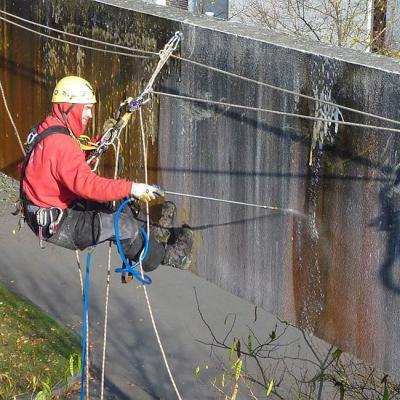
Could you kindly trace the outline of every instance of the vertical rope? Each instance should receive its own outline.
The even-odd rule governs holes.
[[[105,360],[106,348],[107,334],[108,312],[109,296],[110,282],[111,260],[112,243],[109,241],[108,256],[107,279],[106,288],[105,313],[104,321],[103,342],[102,364],[101,379],[101,388],[100,399],[103,400],[104,396],[104,392],[105,370]]]
[[[88,362],[89,360],[88,356],[89,354],[88,347],[89,349],[88,336],[89,326],[88,311],[89,289],[89,276],[91,259],[93,248],[90,248],[87,254],[86,263],[85,281],[84,285],[83,296],[83,310],[84,318],[83,331],[85,336],[85,340],[83,340],[82,349],[82,365],[81,388],[81,400],[85,400],[84,379],[84,375],[86,375],[86,399],[89,399],[89,366]]]
[[[109,244],[108,257],[107,280],[106,289],[105,312],[104,322],[103,345],[102,363],[101,382],[101,388],[100,399],[103,400],[104,396],[104,391],[105,369],[105,360],[106,350],[107,336],[108,314],[109,295],[110,287],[110,282],[111,260],[111,254],[112,244],[110,240]],[[116,179],[118,175],[118,164],[120,149],[121,147],[119,138],[117,140],[117,147],[115,151],[115,160],[114,175],[114,179]],[[115,206],[115,201],[113,201],[113,205]]]
[[[153,327],[157,340],[169,377],[178,399],[183,400],[182,399],[171,372],[160,337],[158,331],[155,321],[147,290],[146,285],[143,285],[144,293],[146,300],[147,305],[151,319]],[[145,181],[146,185],[148,183],[147,160],[147,150],[144,131],[142,111],[139,107],[139,112],[141,132],[142,141],[144,158]],[[148,203],[146,203],[147,225],[147,233],[149,238],[150,231],[149,210]],[[142,263],[140,263],[141,274],[143,279],[144,274],[142,266]]]
[[[7,113],[11,123],[14,129],[14,132],[17,138],[19,145],[24,156],[26,155],[26,153],[21,139],[18,131],[15,124],[8,106],[5,95],[3,87],[1,80],[0,81],[0,89],[4,104]]]
[[[79,275],[80,281],[81,291],[82,297],[83,295],[83,282],[82,271],[80,259],[79,254],[79,250],[77,250],[75,251],[77,264]]]

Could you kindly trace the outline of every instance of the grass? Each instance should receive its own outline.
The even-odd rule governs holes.
[[[70,366],[72,355],[80,353],[80,343],[75,336],[50,318],[36,307],[8,290],[4,285],[0,282],[0,399],[11,399],[15,396],[20,395],[30,396],[65,380],[66,373],[71,374]]]

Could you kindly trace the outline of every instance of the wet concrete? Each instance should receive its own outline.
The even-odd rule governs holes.
[[[180,221],[192,224],[196,234],[196,257],[192,271],[229,291],[351,352],[388,372],[395,372],[400,366],[399,334],[400,322],[397,311],[400,304],[398,249],[400,230],[397,172],[399,134],[356,128],[339,127],[338,132],[297,119],[162,98],[146,109],[146,131],[148,136],[151,179],[162,184],[169,190],[255,203],[289,207],[306,212],[306,219],[286,214],[185,199],[176,199],[180,208]],[[32,2],[2,0],[3,9],[46,24],[96,38],[150,50],[160,49],[173,32],[180,29],[183,33],[181,56],[282,87],[395,119],[399,119],[400,69],[398,62],[385,58],[311,43],[261,30],[189,15],[184,12],[134,1],[70,2],[53,1],[42,7]],[[19,128],[23,133],[46,112],[48,98],[57,78],[66,74],[82,74],[98,87],[99,104],[95,119],[94,131],[111,114],[122,98],[139,93],[150,73],[152,62],[92,52],[41,39],[1,23],[1,77]],[[290,112],[334,115],[334,109],[323,110],[308,100],[263,88],[186,63],[175,61],[163,75],[160,88],[165,91]],[[144,178],[137,115],[128,128],[124,146],[124,176]],[[11,174],[20,156],[9,123],[2,112],[0,128],[8,137],[0,136],[2,169]],[[368,117],[342,112],[345,120],[364,123],[383,124]]]

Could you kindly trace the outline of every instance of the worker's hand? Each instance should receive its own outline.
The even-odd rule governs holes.
[[[115,119],[111,118],[110,118],[106,120],[103,125],[102,132],[104,133],[114,126],[117,122]]]
[[[112,133],[108,132],[117,122],[115,119],[111,118],[110,118],[106,120],[103,125],[102,132],[100,135],[96,135],[95,140],[96,138],[96,143],[105,142],[107,142],[110,138]]]
[[[136,198],[142,201],[147,202],[148,202],[157,198],[164,196],[164,193],[158,186],[154,185],[153,186],[142,183],[133,183],[132,186],[131,191],[131,195]]]

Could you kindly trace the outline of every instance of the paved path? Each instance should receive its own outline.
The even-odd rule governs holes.
[[[209,358],[209,349],[196,339],[209,340],[208,332],[198,313],[194,292],[196,287],[202,310],[217,334],[225,331],[224,321],[227,314],[236,312],[239,325],[244,328],[245,323],[252,323],[254,316],[254,307],[189,272],[178,271],[168,267],[161,267],[152,275],[153,283],[148,289],[159,330],[174,377],[184,399],[214,399],[215,395],[208,386],[200,383],[193,375],[197,365],[210,365],[208,376],[215,374]],[[146,306],[142,288],[133,282],[122,286],[118,273],[113,273],[111,279],[111,296],[109,308],[109,326],[106,374],[107,399],[176,399],[162,361]],[[39,249],[37,240],[27,227],[16,235],[11,234],[18,220],[9,214],[13,204],[3,200],[0,204],[0,279],[10,288],[36,304],[56,319],[71,328],[80,335],[82,315],[80,287],[74,252],[50,245],[44,250]],[[101,363],[106,274],[107,244],[97,247],[93,258],[90,288],[90,327],[94,384],[93,394],[98,392]],[[275,319],[259,310],[257,323],[264,332],[268,325],[273,326]],[[119,265],[114,247],[113,267]],[[234,330],[233,335],[239,335],[240,331]],[[83,253],[82,262],[86,261]]]

